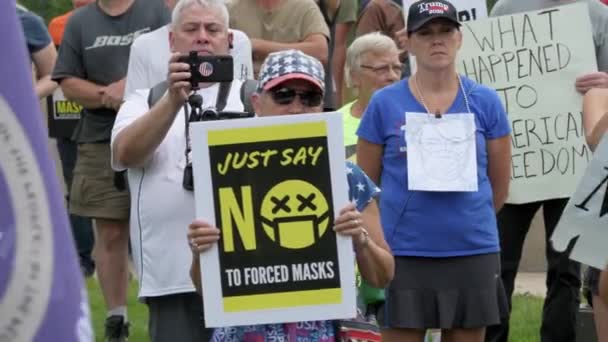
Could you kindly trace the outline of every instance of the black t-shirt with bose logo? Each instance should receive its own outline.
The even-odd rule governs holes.
[[[168,23],[170,19],[169,12],[162,0],[135,0],[130,8],[122,14],[117,16],[110,16],[98,7],[97,3],[93,3],[75,11],[68,21],[52,78],[57,81],[71,77],[84,79],[99,85],[105,86],[124,78],[127,72],[130,47],[135,38],[142,34],[156,29]],[[88,143],[109,142],[116,114],[115,110],[106,108],[90,109],[85,108],[82,112],[82,117],[74,134],[74,139],[80,143]]]

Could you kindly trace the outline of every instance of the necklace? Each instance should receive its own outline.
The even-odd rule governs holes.
[[[441,122],[436,120],[431,120],[429,116],[432,115],[437,119],[442,119],[442,114],[437,110],[436,114],[432,114],[427,105],[418,83],[418,79],[415,74],[414,79],[414,85],[417,93],[418,93],[423,106],[427,112],[427,121],[434,126],[437,133],[444,139],[451,142],[456,143],[461,143],[467,140],[472,137],[476,133],[474,128],[471,133],[461,138],[452,138],[445,134],[439,126]],[[468,101],[468,99],[463,86],[460,75],[457,74],[458,83],[463,95],[467,112],[467,113],[472,114]]]
[[[432,114],[428,107],[424,98],[424,96],[420,88],[417,75],[416,75],[412,78],[414,78],[414,84],[416,91],[417,92],[419,96],[423,106],[427,112],[427,114],[432,115]],[[465,101],[466,108],[469,113],[472,113],[469,106],[468,99],[465,92],[461,79],[461,78],[457,73],[457,79]],[[435,114],[434,114],[437,119],[441,118],[441,114],[438,109]]]

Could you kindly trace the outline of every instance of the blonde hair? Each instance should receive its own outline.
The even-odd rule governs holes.
[[[347,50],[345,65],[345,80],[348,87],[352,87],[352,81],[351,72],[359,70],[362,56],[366,53],[372,52],[380,54],[389,51],[399,52],[398,48],[395,42],[389,37],[379,32],[373,32],[360,36],[354,40]]]

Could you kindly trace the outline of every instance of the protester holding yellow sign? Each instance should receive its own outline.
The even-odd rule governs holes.
[[[285,180],[274,186],[262,197],[260,214],[264,234],[282,246],[293,250],[305,248],[315,244],[316,239],[330,236],[330,229],[340,235],[352,237],[358,266],[364,279],[374,286],[383,287],[393,278],[394,263],[380,225],[378,208],[374,199],[380,191],[356,165],[347,161],[346,170],[351,202],[343,208],[333,222],[328,221],[328,202],[318,188],[301,180]],[[322,112],[323,85],[323,68],[317,60],[298,51],[288,50],[269,55],[262,66],[258,90],[252,97],[252,104],[258,116],[272,116]],[[296,340],[296,336],[304,338],[308,341],[331,341],[337,334],[333,320],[311,322],[285,323],[223,328],[216,329],[212,341],[268,340],[269,336],[281,337],[285,340]],[[193,254],[191,277],[198,290],[201,291],[199,254],[218,243],[224,251],[235,247],[229,235],[231,230],[224,226],[221,231],[204,220],[196,220],[189,227],[188,238]],[[268,149],[258,154],[255,162],[251,158],[248,163],[254,167],[298,163],[316,163],[325,157],[319,148],[289,149],[283,146],[275,150]],[[328,263],[306,266],[293,273],[294,265],[290,268],[279,266],[263,267],[265,283],[285,283],[289,286],[289,274],[296,275],[304,280],[330,281],[335,277],[333,264]],[[316,223],[316,235],[307,235],[298,217],[294,216],[297,211]],[[243,281],[261,281],[259,266],[252,272],[245,268]],[[244,238],[242,244],[254,249],[257,242]],[[295,177],[299,175],[276,175],[276,177]],[[315,130],[314,124],[304,130]],[[281,260],[272,260],[276,262],[288,262]],[[284,132],[275,132],[278,136]],[[252,273],[259,275],[253,278]]]

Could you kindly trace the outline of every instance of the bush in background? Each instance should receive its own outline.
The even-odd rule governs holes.
[[[71,0],[17,0],[17,2],[29,9],[31,11],[39,15],[44,18],[47,23],[54,17],[61,15],[67,12],[72,9],[73,5]]]

